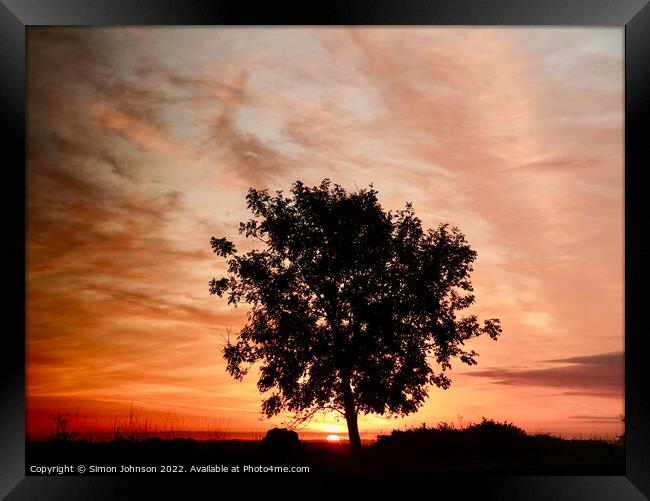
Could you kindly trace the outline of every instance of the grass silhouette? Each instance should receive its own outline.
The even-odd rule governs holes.
[[[134,408],[126,417],[116,421],[113,441],[100,442],[75,438],[74,431],[66,429],[65,440],[55,436],[50,440],[26,441],[26,465],[37,464],[155,465],[185,465],[186,470],[192,465],[213,464],[301,465],[310,467],[310,473],[326,475],[403,475],[472,473],[495,474],[585,475],[594,474],[622,475],[625,469],[625,449],[621,440],[588,440],[566,439],[548,434],[528,434],[513,424],[484,418],[478,423],[457,426],[443,422],[434,427],[423,426],[404,430],[394,430],[389,434],[380,436],[356,454],[351,453],[346,445],[315,441],[302,441],[299,447],[268,447],[256,432],[251,440],[228,440],[227,422],[206,422],[205,441],[182,437],[184,431],[170,429],[183,421],[174,415],[155,428],[145,416]]]

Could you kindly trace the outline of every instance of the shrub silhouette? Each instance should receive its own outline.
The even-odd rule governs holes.
[[[54,428],[54,433],[53,440],[57,442],[64,442],[75,439],[78,435],[78,433],[70,430],[70,423],[78,417],[78,410],[75,414],[69,413],[58,412],[52,416],[55,425]]]
[[[444,422],[433,428],[422,427],[406,430],[395,430],[389,435],[381,435],[372,447],[376,451],[378,459],[399,469],[399,462],[392,464],[393,459],[409,454],[411,464],[426,470],[454,469],[459,470],[503,467],[513,470],[534,471],[539,464],[548,466],[567,464],[604,464],[621,462],[624,455],[624,448],[611,442],[600,440],[568,440],[546,434],[529,435],[525,431],[511,423],[506,422],[502,423],[483,418],[481,422],[460,429]]]
[[[285,454],[297,451],[301,445],[298,435],[295,431],[284,428],[273,428],[267,432],[262,441],[263,447],[265,451],[275,454]]]

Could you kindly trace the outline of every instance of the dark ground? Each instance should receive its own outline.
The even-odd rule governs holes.
[[[182,465],[185,473],[190,473],[190,466],[240,466],[240,475],[244,466],[310,466],[309,474],[334,475],[382,475],[455,474],[459,473],[513,475],[625,475],[625,450],[621,442],[596,440],[568,440],[547,435],[528,435],[514,426],[488,420],[461,430],[446,426],[399,431],[383,436],[356,455],[350,453],[346,443],[303,442],[299,444],[266,444],[261,441],[197,441],[188,439],[129,441],[125,440],[101,443],[68,440],[33,442],[26,443],[26,474],[31,476],[30,466],[65,465],[85,465],[87,470],[92,465],[106,466],[116,465],[118,475],[121,465],[156,466],[159,474],[163,465]]]

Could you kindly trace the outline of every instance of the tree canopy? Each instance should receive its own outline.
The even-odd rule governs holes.
[[[446,389],[452,383],[446,373],[455,357],[469,365],[476,364],[477,352],[465,349],[464,342],[484,334],[496,340],[502,329],[498,319],[486,319],[481,325],[475,315],[458,316],[459,312],[470,307],[475,301],[470,275],[477,253],[471,249],[460,230],[445,224],[425,230],[410,204],[395,212],[383,211],[373,186],[349,193],[326,178],[319,186],[308,187],[298,180],[290,187],[290,194],[250,188],[245,201],[254,218],[240,224],[239,233],[260,243],[262,248],[239,254],[230,239],[211,237],[212,250],[227,261],[227,276],[209,281],[210,293],[227,297],[229,304],[247,303],[250,307],[247,323],[223,351],[229,373],[240,381],[254,363],[260,362],[259,391],[269,393],[261,408],[268,418],[285,410],[306,418],[321,410],[339,411],[346,419],[352,448],[360,447],[357,419],[358,414],[405,415],[416,411],[425,401],[430,384]]]

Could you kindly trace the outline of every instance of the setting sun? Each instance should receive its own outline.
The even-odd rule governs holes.
[[[328,442],[338,442],[340,441],[340,437],[339,436],[334,434],[331,434],[327,436],[326,439]]]

